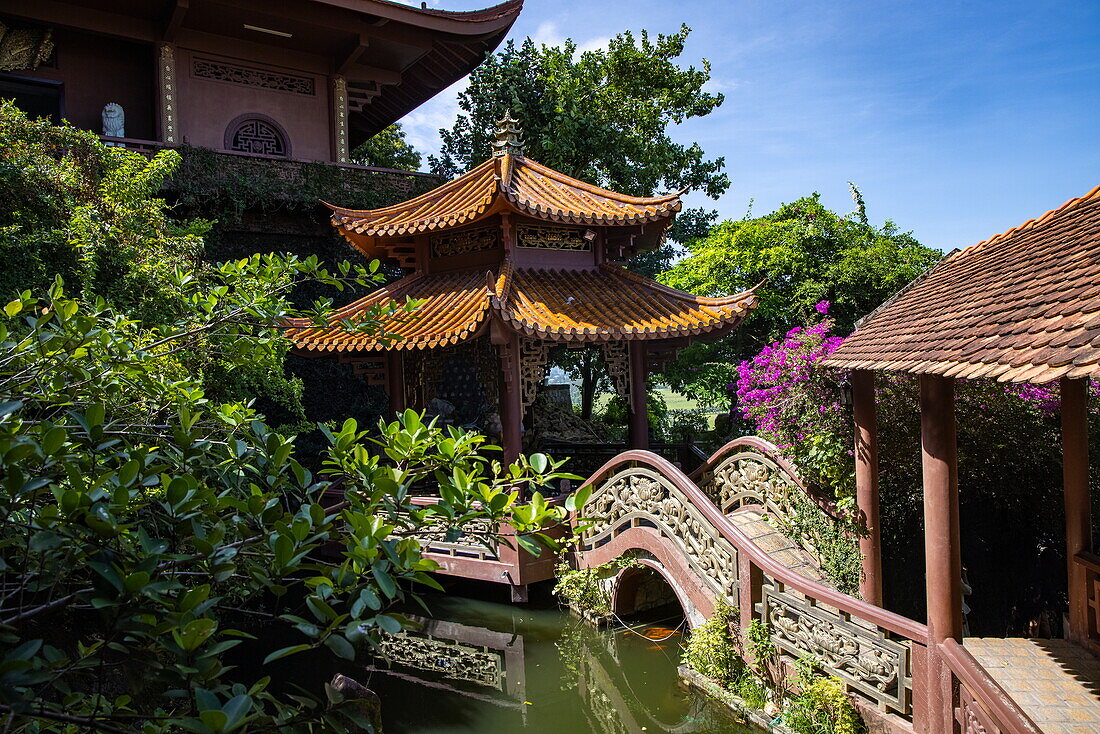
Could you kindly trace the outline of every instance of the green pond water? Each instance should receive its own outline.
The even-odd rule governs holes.
[[[682,622],[678,617],[634,627],[636,631],[599,630],[581,623],[551,602],[516,606],[453,596],[427,598],[432,617],[419,619],[420,629],[386,642],[390,662],[378,660],[353,676],[380,694],[383,704],[383,723],[387,734],[492,734],[512,732],[539,734],[677,732],[748,734],[754,731],[740,724],[725,708],[721,709],[680,685],[676,671],[683,639],[680,631],[663,640],[645,638],[664,638]]]

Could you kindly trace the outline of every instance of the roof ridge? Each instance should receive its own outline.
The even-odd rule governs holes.
[[[665,203],[679,198],[685,190],[659,196],[641,197],[632,196],[613,191],[600,186],[583,181],[524,156],[522,165],[568,185],[578,188],[587,193],[595,194],[625,203],[634,204],[654,204]]]
[[[656,292],[675,298],[681,301],[688,301],[698,305],[715,306],[724,306],[737,305],[749,298],[755,298],[755,291],[762,285],[763,281],[749,289],[736,294],[720,297],[710,297],[700,296],[676,289],[666,285],[628,269],[623,265],[615,263],[602,263],[598,266],[613,275],[627,279]]]
[[[968,246],[958,251],[960,257],[964,257],[978,250],[1006,239],[1011,236],[1045,222],[1066,211],[1084,203],[1100,198],[1100,185],[1097,185],[1083,196],[1072,197],[1060,206],[1050,210],[1036,218],[1029,219],[1022,223],[1003,232]]]
[[[489,159],[459,176],[443,183],[443,184],[413,198],[389,206],[373,209],[364,209],[360,210],[341,207],[322,201],[322,203],[336,214],[364,219],[373,218],[389,213],[407,209],[412,205],[422,203],[438,197],[442,194],[450,193],[453,189],[469,183],[466,179],[474,177],[471,175],[483,168],[487,169],[493,166],[493,159]]]

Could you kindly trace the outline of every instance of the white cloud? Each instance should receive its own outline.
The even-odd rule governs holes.
[[[464,77],[411,112],[399,121],[406,133],[409,143],[419,152],[426,156],[438,154],[441,143],[438,129],[451,127],[459,113],[458,96],[468,85],[468,77]]]

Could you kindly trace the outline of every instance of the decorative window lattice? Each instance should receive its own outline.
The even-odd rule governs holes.
[[[239,122],[228,136],[227,149],[242,152],[275,156],[289,156],[289,150],[285,137],[274,125],[264,120],[256,118],[250,118]]]
[[[539,225],[518,225],[517,230],[517,245],[522,248],[579,251],[591,251],[591,242],[585,239],[585,229]]]
[[[191,72],[195,77],[311,96],[315,96],[316,90],[314,78],[265,70],[211,59],[194,58]]]
[[[430,239],[433,257],[441,257],[458,255],[489,250],[496,248],[498,241],[498,228],[493,226],[451,232],[434,236]]]

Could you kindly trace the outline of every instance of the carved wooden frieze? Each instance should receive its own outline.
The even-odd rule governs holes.
[[[652,527],[681,549],[691,567],[717,597],[725,597],[733,604],[737,603],[738,574],[737,551],[674,484],[655,471],[644,467],[633,467],[619,472],[596,488],[585,508],[585,514],[597,518],[583,534],[580,547],[582,552],[593,549],[627,529],[641,525]]]
[[[0,71],[27,71],[34,70],[50,59],[53,53],[52,29],[34,28],[11,28],[0,21]]]
[[[443,257],[460,255],[491,250],[498,248],[499,238],[499,228],[495,226],[489,226],[455,231],[434,235],[430,239],[431,249],[433,257]]]
[[[629,348],[627,343],[622,341],[602,342],[599,347],[609,376],[616,393],[629,401],[630,397],[630,369]]]
[[[961,727],[961,734],[1000,734],[1001,730],[964,685],[959,687],[959,704],[955,711],[955,716]]]
[[[581,228],[563,227],[548,225],[521,224],[517,226],[517,246],[521,248],[575,251],[591,251],[591,241],[585,238],[585,229]]]
[[[252,67],[209,58],[195,57],[192,64],[192,76],[198,78],[311,96],[316,96],[316,87],[314,78]]]
[[[797,594],[784,590],[781,584],[765,582],[760,614],[770,627],[774,644],[794,660],[808,658],[828,672],[844,681],[846,685],[885,707],[906,715],[911,705],[911,642],[903,639],[893,639],[886,630],[838,612]]]
[[[441,674],[448,679],[467,682],[500,690],[504,689],[504,666],[503,653],[489,648],[408,632],[402,632],[395,634],[383,633],[379,642],[383,656],[390,662],[413,668],[417,670]]]
[[[547,342],[535,339],[520,339],[520,363],[519,367],[521,384],[522,406],[525,411],[534,401],[537,396],[539,389],[546,376],[550,344]]]

